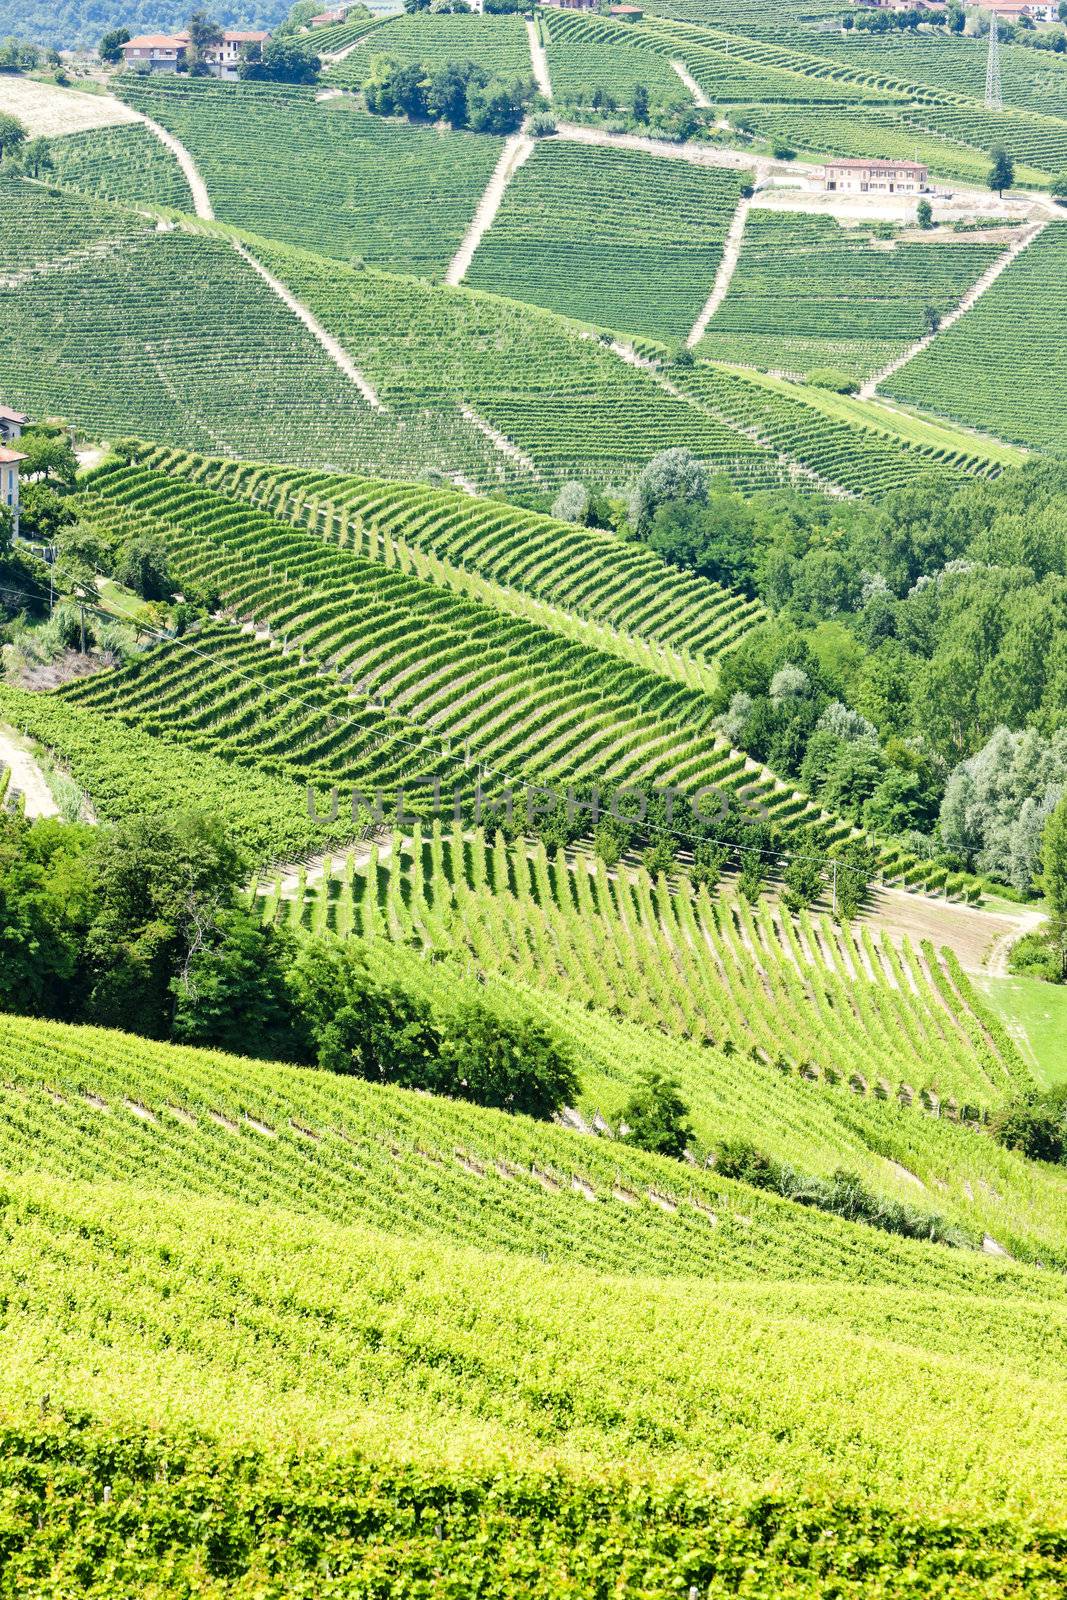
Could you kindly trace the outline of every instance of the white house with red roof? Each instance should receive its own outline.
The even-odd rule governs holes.
[[[20,437],[22,430],[27,424],[29,420],[27,415],[4,405],[0,404],[0,444],[9,445]]]
[[[126,67],[153,73],[181,71],[185,68],[189,42],[189,33],[182,31],[172,34],[161,33],[138,35],[121,46]],[[247,44],[264,45],[271,36],[269,31],[260,30],[224,29],[220,42],[205,49],[204,58],[208,73],[213,76],[230,80],[237,79],[242,47]]]
[[[902,194],[921,193],[927,188],[928,170],[926,166],[917,162],[872,159],[840,158],[825,161],[823,171],[824,185],[827,190],[853,193]]]
[[[27,458],[25,454],[0,445],[0,504],[11,512],[14,530],[17,535],[19,527],[19,464]]]

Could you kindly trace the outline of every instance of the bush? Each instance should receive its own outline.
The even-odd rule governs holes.
[[[1051,1091],[1031,1093],[1013,1100],[991,1118],[990,1128],[995,1138],[1007,1148],[1017,1150],[1031,1159],[1067,1165],[1067,1085],[1061,1085]]]
[[[805,381],[809,386],[823,388],[844,394],[855,393],[859,387],[858,380],[838,369],[828,368],[814,368],[806,374]]]
[[[628,1130],[623,1136],[627,1142],[652,1153],[682,1158],[694,1136],[688,1120],[688,1108],[680,1093],[677,1082],[651,1070],[645,1070],[638,1074],[638,1086],[621,1113],[621,1122]]]
[[[462,1007],[448,1022],[441,1054],[445,1072],[442,1081],[448,1094],[483,1105],[545,1119],[578,1096],[579,1083],[569,1049],[540,1023],[528,1017],[503,1018],[477,1002]]]

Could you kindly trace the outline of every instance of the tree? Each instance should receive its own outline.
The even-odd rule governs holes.
[[[824,885],[823,866],[819,859],[802,854],[790,857],[785,876],[785,902],[789,910],[795,913],[812,904],[819,898]]]
[[[1050,185],[1050,191],[1053,197],[1059,201],[1067,201],[1067,174],[1063,174],[1055,178]]]
[[[265,1059],[290,1059],[298,1047],[299,1032],[290,994],[285,981],[285,966],[292,955],[285,935],[266,927],[241,907],[220,911],[207,935],[195,945],[170,985],[175,1004],[171,1034],[177,1042],[217,1048]]]
[[[575,479],[563,484],[554,501],[551,510],[551,515],[560,520],[584,526],[588,517],[590,505],[590,497],[585,485]]]
[[[996,147],[990,153],[991,165],[987,180],[987,186],[1001,196],[1006,189],[1012,188],[1014,181],[1014,159],[1003,147]]]
[[[43,481],[58,492],[70,492],[75,486],[78,463],[66,429],[49,425],[37,424],[25,430],[19,442],[19,448],[26,457],[20,469],[23,479]]]
[[[924,324],[928,334],[933,335],[939,330],[941,323],[941,312],[933,305],[928,303],[924,306],[923,315]]]
[[[99,49],[101,60],[108,64],[117,64],[122,58],[122,46],[130,40],[131,36],[129,30],[124,27],[118,27],[105,33],[100,40]]]
[[[918,202],[916,214],[917,226],[924,231],[928,231],[934,227],[932,204],[927,200],[923,199]]]
[[[27,136],[27,130],[19,119],[7,113],[0,112],[0,163],[7,159],[17,156]]]
[[[1054,917],[1067,918],[1067,794],[1065,794],[1052,812],[1046,824],[1043,837],[1041,887]]]
[[[1051,1090],[1031,1093],[1013,1100],[993,1116],[990,1126],[994,1137],[1007,1148],[1019,1150],[1030,1159],[1063,1164],[1067,1155],[1067,1086],[1059,1085]]]
[[[93,829],[50,819],[27,824],[20,816],[0,813],[0,1010],[74,1020],[79,1014],[84,984],[80,956],[93,905],[91,858],[95,842]]]
[[[1061,23],[1067,24],[1067,0],[1059,0],[1057,11],[1058,18]]]
[[[20,169],[26,176],[38,179],[55,168],[48,140],[42,137],[37,137],[26,142],[22,149],[19,161]]]
[[[483,86],[472,86],[468,93],[468,125],[474,131],[498,135],[511,134],[521,125],[526,104],[532,96],[534,87],[532,81],[514,79],[506,83],[496,79]]]
[[[707,469],[690,450],[684,447],[671,447],[660,452],[647,464],[638,477],[629,501],[629,519],[636,532],[644,533],[657,507],[666,500],[701,502],[706,500],[708,488]]]
[[[193,812],[179,812],[170,816],[138,816],[117,826],[101,840],[93,866],[97,908],[86,938],[86,958],[91,980],[86,1010],[90,1020],[154,1037],[166,1037],[171,1027],[175,1001],[174,979],[186,979],[197,956],[217,938],[221,914],[233,908],[245,878],[245,865],[218,820]]]
[[[113,575],[118,582],[133,590],[147,600],[169,601],[175,591],[175,586],[170,577],[166,545],[157,534],[145,533],[131,536],[119,549],[112,568]]]
[[[681,1094],[677,1082],[651,1069],[639,1071],[637,1086],[621,1112],[621,1122],[627,1126],[626,1141],[650,1152],[681,1159],[693,1138],[693,1131],[688,1118],[689,1109]]]
[[[208,74],[207,54],[209,50],[222,43],[223,33],[219,24],[204,11],[199,9],[192,13],[186,25],[186,31],[189,37],[186,53],[186,66],[191,76],[204,76]]]
[[[572,1056],[566,1045],[536,1020],[528,1017],[501,1017],[480,1003],[468,1003],[447,1020],[441,1058],[445,1070],[441,1080],[450,1094],[482,1104],[546,1120],[577,1097],[579,1084]]]
[[[836,892],[836,917],[839,922],[851,921],[856,917],[864,902],[875,867],[875,860],[871,848],[854,839],[835,850],[836,872],[832,868]]]
[[[321,59],[310,44],[298,39],[284,36],[271,39],[260,51],[258,58],[250,51],[242,57],[238,69],[238,76],[244,80],[302,84],[317,82],[321,67]]]
[[[639,83],[634,86],[632,106],[634,120],[641,123],[647,123],[649,119],[649,92],[647,86]]]

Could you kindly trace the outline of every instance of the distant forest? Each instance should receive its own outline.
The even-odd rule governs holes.
[[[170,30],[182,27],[192,6],[183,4],[181,0],[40,0],[32,7],[27,7],[24,0],[0,0],[0,39],[14,37],[57,49],[83,49],[94,47],[106,30],[126,25],[132,33]],[[288,13],[287,0],[252,0],[228,4],[224,0],[211,4],[210,13],[224,26],[272,27]]]

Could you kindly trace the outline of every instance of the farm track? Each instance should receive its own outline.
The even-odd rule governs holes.
[[[385,410],[376,391],[362,373],[354,364],[343,347],[281,281],[268,271],[245,246],[232,239],[233,248],[258,274],[299,320],[303,322],[341,372],[355,385],[366,401],[374,410]]]
[[[711,102],[696,80],[688,70],[683,62],[679,60],[671,60],[670,65],[693,98],[695,106],[700,109],[711,109]]]
[[[537,25],[533,20],[527,19],[526,26],[529,44],[532,72],[539,91],[549,100],[553,99],[553,94],[546,53],[538,36]]]
[[[749,199],[741,198],[724,241],[722,257],[711,292],[686,341],[687,348],[694,349],[706,333],[709,323],[726,296],[739,259],[747,218],[752,203]]]
[[[445,274],[444,283],[453,286],[458,285],[466,275],[479,244],[495,218],[512,178],[533,153],[535,145],[532,138],[521,132],[507,139],[496,166],[480,199],[471,222]]]
[[[201,220],[214,221],[214,211],[206,185],[192,156],[179,139],[145,113],[139,113],[138,118],[175,156],[189,185],[193,200],[195,215]]]
[[[936,330],[925,335],[867,381],[858,392],[859,399],[881,398],[877,395],[878,387],[930,346],[936,338],[963,317],[1014,262],[1040,235],[1048,225],[1047,221],[1041,221],[1026,229],[971,287],[953,310],[944,317]]]
[[[10,800],[16,791],[23,796],[25,812],[27,819],[59,816],[59,808],[43,773],[36,760],[13,730],[0,727],[0,766],[10,769],[9,789],[5,799]]]

